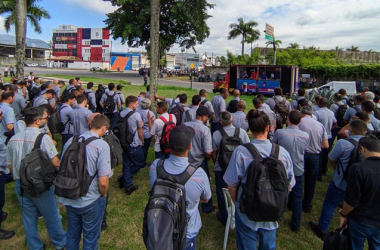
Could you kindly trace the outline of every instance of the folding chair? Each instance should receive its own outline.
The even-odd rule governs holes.
[[[223,250],[226,250],[227,243],[228,239],[229,229],[235,229],[235,205],[233,201],[227,188],[223,188],[223,192],[225,200],[226,208],[228,213],[228,217],[225,230],[225,234],[224,241]]]

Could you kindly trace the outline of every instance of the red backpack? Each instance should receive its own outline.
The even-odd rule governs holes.
[[[172,130],[176,125],[173,121],[172,116],[174,115],[170,114],[169,115],[169,121],[168,121],[163,117],[161,116],[160,118],[165,124],[162,130],[160,142],[160,145],[161,151],[168,154],[171,153],[169,141],[169,136]]]

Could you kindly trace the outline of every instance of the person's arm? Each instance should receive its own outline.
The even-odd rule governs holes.
[[[209,159],[213,156],[213,152],[211,153],[205,153],[205,156],[206,160],[211,160]]]
[[[52,165],[58,170],[59,168],[60,162],[60,158],[59,160],[58,156],[54,156],[51,160]]]
[[[228,188],[231,198],[234,203],[236,202],[237,191],[237,187],[232,187],[228,186]]]
[[[137,132],[140,139],[142,143],[143,144],[144,144],[144,140],[143,131],[142,127],[138,128],[137,127]]]
[[[148,109],[147,115],[148,125],[149,131],[151,131],[152,125],[152,118],[150,114],[150,112]]]
[[[100,192],[102,197],[106,197],[107,195],[109,184],[109,177],[108,175],[106,176],[99,177],[99,190]]]
[[[329,147],[329,145],[328,140],[324,140],[326,139],[322,140],[322,143],[321,148],[324,149],[328,149]]]
[[[213,163],[215,164],[218,151],[219,150],[214,150],[212,153],[212,157],[211,155]]]
[[[161,101],[165,101],[165,97],[159,97],[156,92],[154,95],[155,98],[161,100]]]
[[[347,216],[354,208],[354,207],[348,204],[344,201],[341,213],[340,214],[340,227],[347,226]]]
[[[334,170],[336,168],[337,162],[338,161],[334,161],[330,159],[329,160],[328,159],[329,163],[333,168]]]
[[[334,122],[331,129],[333,130],[337,125],[337,122]]]
[[[8,165],[8,167],[10,171],[10,173],[13,173],[13,170],[12,165]]]
[[[348,137],[346,133],[346,132],[349,128],[349,124],[346,125],[342,128],[339,130],[338,135],[342,138],[346,138]]]

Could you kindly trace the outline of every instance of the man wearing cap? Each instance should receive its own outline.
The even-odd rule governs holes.
[[[188,216],[187,236],[185,249],[196,249],[196,238],[201,227],[201,219],[198,208],[199,202],[204,203],[208,202],[212,195],[208,178],[206,173],[202,168],[198,168],[187,182],[185,185],[186,199],[187,206],[186,207],[186,212]],[[183,124],[182,125],[176,126],[169,135],[171,153],[170,157],[163,162],[164,169],[167,173],[175,175],[183,172],[188,167],[189,163],[188,155],[192,146],[191,142],[193,137],[195,136],[195,130]],[[159,159],[157,159],[151,164],[149,175],[150,185],[152,188],[157,178],[156,170]]]
[[[328,149],[329,145],[326,131],[323,125],[314,119],[313,118],[313,112],[311,107],[307,106],[301,108],[302,120],[298,126],[300,130],[306,132],[309,136],[309,141],[305,153],[304,162],[305,166],[304,179],[304,192],[303,207],[303,211],[310,214],[312,207],[312,200],[313,200],[318,173],[319,167],[319,155],[322,149]]]
[[[221,130],[223,129],[228,136],[234,136],[235,132],[235,128],[232,124],[232,115],[227,111],[223,111],[225,112],[221,112],[218,119],[220,123],[222,128],[214,133],[212,136],[212,142],[213,152],[212,159],[214,163],[215,179],[217,200],[218,202],[218,206],[217,219],[225,226],[228,216],[225,204],[223,192],[222,188],[227,188],[227,185],[223,179],[225,172],[220,166],[218,161],[219,155],[218,155],[223,137]],[[247,132],[241,128],[239,132],[239,137],[243,144],[249,142],[249,138]]]
[[[117,89],[115,93],[116,93],[116,94],[119,98],[121,105],[120,111],[124,110],[123,109],[123,105],[125,104],[125,99],[123,94],[122,91],[123,86],[121,85],[117,85]]]
[[[198,95],[194,95],[192,98],[192,104],[191,108],[185,111],[182,117],[182,122],[180,123],[184,124],[183,123],[192,121],[196,119],[196,112],[200,105],[201,101],[201,97]]]
[[[196,111],[196,116],[194,120],[183,124],[194,129],[195,134],[192,138],[192,146],[190,150],[188,155],[190,163],[196,167],[201,167],[206,173],[209,179],[210,177],[209,168],[208,164],[208,160],[211,159],[212,153],[213,152],[212,145],[212,139],[210,130],[205,125],[213,113],[212,113],[204,106],[200,106]],[[211,198],[208,203],[202,204],[202,213],[210,213],[215,210],[215,206],[214,206]]]
[[[144,166],[148,166],[146,161],[148,153],[149,148],[153,137],[150,133],[152,126],[153,121],[154,123],[155,117],[153,112],[149,110],[151,103],[149,99],[147,98],[143,98],[139,104],[139,108],[135,110],[140,114],[141,118],[144,123],[143,127],[144,143],[143,147],[142,147],[144,155]]]

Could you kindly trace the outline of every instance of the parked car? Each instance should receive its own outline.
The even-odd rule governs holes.
[[[34,67],[38,67],[38,64],[36,63],[31,63],[30,66]]]
[[[139,67],[135,67],[131,69],[134,71],[139,71]]]
[[[101,67],[92,67],[91,70],[94,71],[101,71],[104,69]]]
[[[47,64],[41,64],[38,66],[43,67],[47,67]]]

